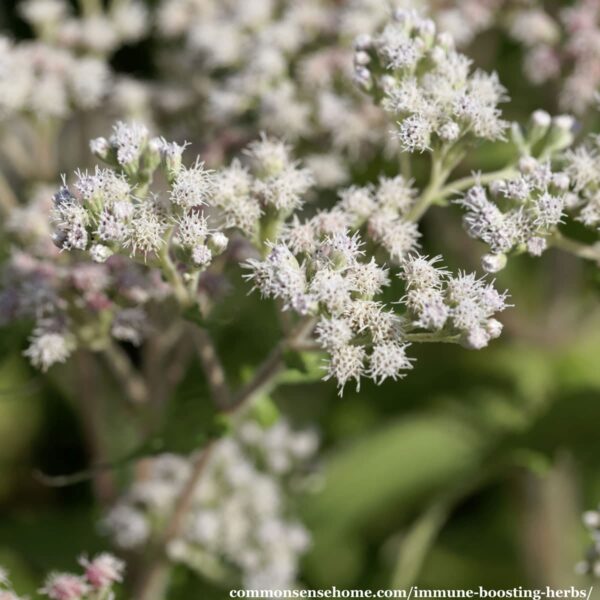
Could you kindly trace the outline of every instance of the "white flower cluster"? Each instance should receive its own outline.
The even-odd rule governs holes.
[[[55,242],[60,249],[86,250],[96,262],[103,262],[114,253],[127,253],[143,262],[163,261],[172,251],[181,267],[195,274],[206,269],[215,257],[226,249],[231,229],[237,228],[251,237],[272,235],[279,223],[303,204],[303,197],[312,182],[311,174],[291,160],[288,146],[266,137],[249,145],[247,150],[248,168],[236,161],[229,167],[217,172],[207,171],[198,159],[190,168],[182,165],[182,155],[185,147],[156,138],[150,138],[145,126],[117,123],[110,139],[99,138],[91,142],[92,151],[113,167],[78,174],[72,190],[64,186],[54,197]],[[148,187],[155,170],[161,165],[170,186],[166,197],[154,193],[148,196]]]
[[[374,257],[366,262],[358,234],[350,235],[344,232],[322,233],[309,221],[288,235],[289,242],[275,244],[265,260],[250,259],[246,265],[251,271],[248,277],[262,296],[280,300],[284,309],[291,309],[302,315],[313,315],[319,318],[315,331],[317,343],[330,355],[326,379],[332,378],[337,381],[341,395],[347,381],[355,380],[358,388],[363,375],[379,384],[389,378],[396,380],[413,366],[405,350],[415,330],[424,329],[434,333],[439,340],[458,341],[471,348],[481,348],[501,333],[501,324],[490,317],[506,307],[505,296],[471,274],[453,278],[430,262],[416,254],[403,259],[399,275],[405,284],[407,292],[402,301],[408,311],[398,315],[376,298],[390,282],[388,269],[379,266]]]
[[[408,1],[385,3],[375,0],[348,0],[341,9],[341,27],[344,37],[351,39],[366,32],[375,33],[389,17],[390,7],[422,9],[426,7],[440,30],[449,33],[460,47],[470,43],[477,34],[493,25],[498,12],[506,0],[462,0],[458,1],[436,0],[428,0],[428,2]]]
[[[314,155],[317,165],[323,159],[334,165],[336,173],[333,184],[347,179],[348,173],[340,154],[356,154],[376,141],[385,142],[383,123],[380,112],[352,93],[349,52],[338,38],[345,37],[341,16],[345,8],[334,3],[311,0],[300,3],[289,0],[257,0],[249,4],[240,0],[211,1],[185,0],[163,0],[157,14],[157,28],[168,38],[179,38],[184,40],[177,63],[183,65],[202,63],[202,76],[193,76],[197,83],[195,88],[209,107],[208,119],[214,130],[225,132],[235,123],[237,127],[250,130],[249,135],[254,136],[257,129],[292,140],[301,139],[321,140],[326,135],[332,142],[335,152]],[[187,85],[190,106],[196,102]],[[324,186],[330,185],[328,172],[324,178]]]
[[[486,186],[476,185],[467,191],[457,202],[466,210],[463,220],[466,231],[472,237],[481,240],[489,246],[491,252],[483,257],[483,266],[487,272],[496,272],[505,267],[507,254],[525,252],[539,257],[550,244],[561,245],[562,236],[559,226],[569,217],[597,232],[600,226],[600,162],[597,139],[593,136],[590,142],[572,148],[574,119],[567,115],[551,118],[545,111],[536,111],[525,133],[514,125],[513,137],[523,154],[512,175],[495,178]],[[575,250],[588,259],[599,260],[594,246],[582,246]],[[534,149],[537,157],[531,156]]]
[[[485,187],[478,185],[471,189],[457,202],[467,210],[463,220],[466,231],[470,236],[481,240],[490,247],[490,253],[483,258],[483,266],[489,272],[496,272],[506,265],[506,254],[514,250],[525,251],[534,256],[540,256],[547,247],[547,237],[551,236],[563,219],[569,198],[569,177],[564,171],[553,172],[548,162],[541,162],[531,157],[524,157],[519,163],[519,172],[515,176],[508,179],[496,180],[489,185],[489,193],[493,200],[489,199]]]
[[[403,150],[409,152],[425,152],[440,147],[451,147],[461,140],[474,138],[494,140],[503,138],[506,123],[501,119],[497,105],[506,99],[505,91],[495,74],[489,75],[481,71],[471,72],[471,60],[455,50],[452,38],[446,33],[437,33],[433,20],[422,18],[416,11],[395,10],[391,21],[376,36],[362,35],[356,38],[354,61],[356,82],[380,101],[383,107],[397,119],[398,128],[395,133]]]
[[[415,201],[417,192],[401,175],[391,178],[381,176],[377,186],[351,187],[340,192],[340,200],[329,213],[326,219],[333,220],[337,215],[345,227],[357,230],[363,226],[368,237],[386,250],[393,261],[400,261],[419,248],[418,241],[421,235],[416,224],[407,218],[409,212]],[[325,219],[322,214],[312,220],[318,229],[319,219]]]
[[[401,275],[405,282],[407,292],[402,301],[407,308],[413,326],[436,332],[445,331],[449,338],[455,335],[464,346],[474,349],[480,349],[499,336],[503,325],[492,316],[496,313],[502,311],[508,306],[506,302],[507,294],[498,292],[492,284],[480,279],[474,274],[460,273],[456,276],[451,276],[445,269],[435,266],[440,257],[428,260],[426,257],[416,256],[405,261]]]
[[[596,136],[590,136],[589,142],[582,144],[566,153],[564,159],[566,172],[572,183],[572,191],[569,208],[576,214],[575,218],[586,226],[596,231],[600,230],[600,139]]]
[[[244,586],[251,589],[289,588],[294,584],[301,555],[307,550],[310,542],[310,535],[291,512],[289,496],[300,483],[296,474],[300,465],[307,462],[316,451],[318,440],[312,431],[294,431],[284,420],[265,428],[252,419],[243,422],[234,435],[218,442],[194,491],[192,503],[180,536],[171,542],[167,550],[171,559],[213,576],[224,569],[233,570]],[[119,546],[128,549],[141,548],[160,532],[160,525],[170,516],[175,501],[189,477],[191,466],[187,458],[165,453],[151,460],[144,478],[134,483],[125,496],[113,507],[104,520],[104,526]]]

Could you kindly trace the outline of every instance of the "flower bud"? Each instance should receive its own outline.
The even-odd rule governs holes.
[[[477,350],[481,349],[487,346],[490,340],[490,335],[483,327],[477,326],[467,332],[466,336],[460,342],[462,346],[468,349]]]
[[[519,170],[524,174],[532,174],[538,165],[538,161],[534,158],[530,156],[523,156],[519,161]]]
[[[354,71],[353,79],[355,83],[366,91],[370,90],[372,86],[372,80],[370,71],[365,67],[361,66],[357,66]]]
[[[575,121],[573,117],[569,115],[562,115],[554,118],[548,135],[548,140],[546,144],[546,150],[558,151],[570,146],[574,139],[573,131],[575,123]]]
[[[372,39],[370,35],[366,34],[361,34],[355,38],[354,43],[354,49],[358,51],[366,51],[371,47],[372,43]]]
[[[93,244],[90,249],[90,256],[94,262],[100,263],[104,263],[109,258],[113,255],[112,249],[102,244]]]
[[[552,121],[550,114],[542,110],[536,110],[531,116],[528,136],[528,140],[531,145],[535,144],[544,137],[547,133]]]
[[[501,334],[503,329],[503,324],[496,319],[491,318],[485,323],[485,328],[490,338],[490,339],[494,339],[498,338]]]
[[[211,251],[207,246],[203,245],[199,245],[194,247],[192,251],[192,259],[197,266],[201,267],[205,267],[209,265],[212,259],[212,255]]]
[[[161,162],[162,144],[161,140],[157,138],[153,138],[148,144],[143,155],[142,160],[143,169],[146,174],[150,174],[154,172]]]
[[[103,161],[107,161],[109,157],[110,149],[110,145],[106,138],[102,137],[98,137],[90,141],[90,149],[92,153]]]
[[[505,268],[507,262],[507,258],[505,254],[487,254],[482,257],[482,267],[486,272],[491,273],[495,273]]]
[[[227,247],[229,241],[226,235],[220,232],[214,232],[210,237],[208,241],[208,245],[211,251],[216,255],[218,255],[225,251]]]
[[[547,245],[546,239],[541,237],[536,236],[527,240],[526,247],[529,254],[533,256],[541,256],[546,249]]]
[[[536,110],[532,115],[531,121],[534,127],[541,127],[546,128],[550,126],[552,120],[550,114],[543,110]]]
[[[370,61],[371,60],[369,54],[363,51],[357,51],[354,55],[354,64],[357,66],[362,66],[367,65]]]

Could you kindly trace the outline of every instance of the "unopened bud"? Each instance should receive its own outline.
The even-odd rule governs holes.
[[[212,252],[216,255],[218,255],[225,251],[227,247],[229,241],[226,235],[220,232],[214,232],[210,237],[208,241],[208,245]]]
[[[482,267],[486,272],[491,273],[495,273],[505,268],[507,262],[507,258],[505,254],[499,253],[501,254],[487,254],[482,257]]]
[[[108,159],[110,151],[110,145],[106,138],[102,137],[97,137],[99,138],[92,139],[89,144],[91,152],[96,156],[105,162]]]

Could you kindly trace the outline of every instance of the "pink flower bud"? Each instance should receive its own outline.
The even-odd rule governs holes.
[[[80,559],[80,564],[85,568],[85,578],[93,588],[98,589],[105,588],[116,582],[122,581],[124,567],[124,563],[107,552],[99,555],[90,561],[86,558]]]

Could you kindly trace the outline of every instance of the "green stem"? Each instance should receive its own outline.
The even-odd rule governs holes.
[[[595,245],[591,246],[563,236],[560,232],[557,232],[548,239],[549,245],[555,247],[579,257],[599,263],[600,263],[600,248],[596,247]]]
[[[164,243],[158,255],[160,267],[168,283],[172,285],[174,289],[176,298],[181,307],[185,308],[189,307],[193,300],[186,287],[170,256],[169,250],[170,244],[170,240],[173,229],[172,227],[167,233]]]
[[[487,184],[497,179],[506,178],[515,175],[517,171],[513,165],[499,170],[483,174],[478,174],[465,177],[456,180],[441,188],[439,197],[443,198],[469,188],[477,184]]]
[[[460,339],[459,335],[450,334],[446,332],[435,332],[433,333],[409,333],[405,335],[404,339],[409,342],[428,343],[428,342],[443,343],[457,343]]]
[[[410,181],[412,176],[412,171],[410,159],[410,154],[406,152],[400,152],[400,167],[401,173],[405,181]]]
[[[441,157],[432,154],[431,158],[432,162],[430,180],[427,186],[407,215],[407,219],[414,222],[419,221],[431,205],[439,195],[440,190],[448,176],[452,168],[444,168],[443,161]]]
[[[10,214],[11,210],[17,207],[19,203],[17,197],[17,196],[8,180],[1,171],[0,174],[0,210],[6,215]]]

